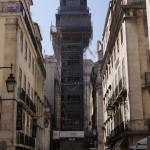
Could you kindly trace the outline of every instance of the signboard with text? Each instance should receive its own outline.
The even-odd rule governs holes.
[[[84,138],[84,131],[60,131],[60,138]]]

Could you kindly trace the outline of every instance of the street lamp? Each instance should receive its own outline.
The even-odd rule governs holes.
[[[112,107],[109,105],[108,105],[106,110],[107,110],[108,117],[109,116],[113,115],[112,114]]]
[[[15,78],[12,73],[13,65],[12,63],[10,67],[0,67],[0,69],[9,68],[11,69],[11,72],[9,77],[7,78],[6,83],[7,91],[8,93],[13,92],[14,92],[16,82]]]

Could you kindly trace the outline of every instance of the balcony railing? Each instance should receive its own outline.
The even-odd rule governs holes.
[[[112,95],[108,100],[108,104],[111,106],[113,106],[115,100],[114,93]]]
[[[126,84],[126,78],[124,77],[122,77],[119,82],[115,89],[114,96],[113,100],[114,98],[114,103],[118,101],[120,98],[121,100],[121,97],[125,96],[127,91]]]
[[[36,112],[36,107],[32,100],[31,100],[24,90],[24,89],[21,88],[20,91],[20,97],[18,98],[20,98],[18,102],[24,107],[28,110],[26,111],[28,111],[32,114],[35,114]]]
[[[121,136],[128,136],[130,134],[146,134],[144,135],[148,134],[146,135],[150,134],[150,130],[149,128],[150,124],[148,120],[142,120],[136,119],[138,120],[131,120],[125,123],[126,122],[123,122],[119,125],[117,126],[112,130],[110,135],[106,137],[106,143],[108,143],[113,140],[118,138]]]
[[[120,79],[119,83],[118,87],[119,85],[119,94],[122,95],[126,94],[126,78],[124,77]]]
[[[29,136],[24,134],[25,133],[17,132],[17,144],[19,144],[29,146],[35,148],[35,139]]]

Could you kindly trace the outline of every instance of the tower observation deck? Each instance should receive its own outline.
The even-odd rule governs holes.
[[[60,112],[61,116],[60,117],[60,145],[59,149],[65,149],[68,147],[73,146],[80,150],[80,149],[84,148],[82,144],[82,139],[84,135],[84,90],[83,67],[83,55],[84,51],[89,45],[92,35],[91,15],[87,6],[87,0],[60,0],[60,6],[56,15],[56,27],[52,26],[51,29],[52,41],[54,52],[58,62],[61,67],[61,93],[60,98],[61,96]],[[81,144],[76,144],[75,140],[67,140],[70,138],[81,140],[77,142]]]

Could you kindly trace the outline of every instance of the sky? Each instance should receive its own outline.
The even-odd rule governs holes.
[[[54,54],[51,40],[50,39],[50,27],[51,25],[55,26],[56,21],[55,19],[55,15],[59,6],[59,0],[33,0],[33,6],[31,6],[31,13],[33,21],[38,23],[40,27],[41,32],[43,39],[42,44],[43,50],[43,54],[46,55],[52,55]],[[91,42],[89,47],[95,56],[95,57],[92,56],[89,52],[89,51],[86,52],[87,58],[91,59],[94,61],[96,61],[96,53],[97,41],[102,39],[102,35],[104,27],[107,10],[108,8],[109,0],[87,0],[88,6],[90,8],[90,12],[92,17],[93,33],[93,38]]]

